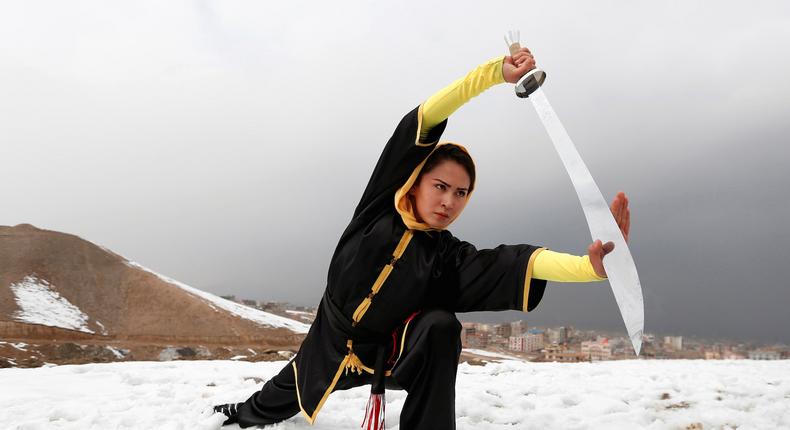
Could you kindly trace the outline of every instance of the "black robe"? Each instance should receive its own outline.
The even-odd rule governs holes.
[[[432,129],[425,143],[420,142],[421,106],[404,115],[383,151],[350,223],[340,238],[329,268],[327,286],[314,322],[292,363],[295,375],[299,405],[304,415],[311,425],[344,371],[373,372],[378,347],[385,344],[392,353],[386,367],[388,376],[400,356],[408,325],[404,322],[416,311],[428,308],[439,308],[455,312],[513,310],[532,311],[541,300],[546,284],[544,280],[531,279],[532,263],[540,248],[530,245],[501,245],[493,249],[477,250],[473,245],[455,238],[449,231],[409,228],[395,205],[396,192],[416,177],[425,160],[435,148],[446,125],[446,120]]]

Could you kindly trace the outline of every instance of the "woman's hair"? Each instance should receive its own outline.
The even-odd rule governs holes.
[[[466,152],[455,145],[450,144],[446,144],[436,148],[426,161],[417,179],[417,184],[421,179],[422,175],[429,172],[442,162],[447,160],[456,162],[465,169],[470,178],[469,192],[471,193],[474,187],[475,181],[475,167],[472,158]]]

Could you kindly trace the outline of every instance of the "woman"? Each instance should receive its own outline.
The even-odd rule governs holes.
[[[383,428],[384,388],[405,389],[408,394],[400,416],[400,429],[454,429],[455,378],[460,350],[460,324],[454,312],[509,310],[532,311],[541,300],[547,280],[585,282],[605,279],[602,257],[613,250],[613,243],[593,242],[584,257],[558,253],[532,245],[501,245],[493,249],[480,250],[454,237],[446,228],[460,215],[474,190],[475,167],[466,149],[454,143],[438,143],[450,114],[477,94],[498,83],[515,82],[536,65],[530,50],[523,48],[511,56],[499,57],[483,64],[433,96],[403,117],[384,149],[348,227],[340,238],[329,268],[328,283],[315,319],[295,358],[244,403],[219,405],[213,409],[228,416],[225,424],[237,422],[243,427],[276,423],[301,412],[311,425],[331,392],[367,384],[373,385],[365,419],[370,428]],[[620,192],[612,204],[612,211],[627,240],[630,220],[627,197]]]

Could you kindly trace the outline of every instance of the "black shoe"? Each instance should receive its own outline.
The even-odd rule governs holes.
[[[217,405],[213,407],[214,412],[222,413],[228,418],[224,421],[222,425],[227,425],[235,423],[238,421],[238,408],[244,403],[231,403],[225,404]]]

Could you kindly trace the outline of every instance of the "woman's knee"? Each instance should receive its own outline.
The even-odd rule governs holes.
[[[460,343],[460,335],[462,326],[460,322],[456,317],[454,313],[440,309],[432,309],[423,312],[422,323],[431,334],[433,336],[439,339],[443,339],[456,340]]]

